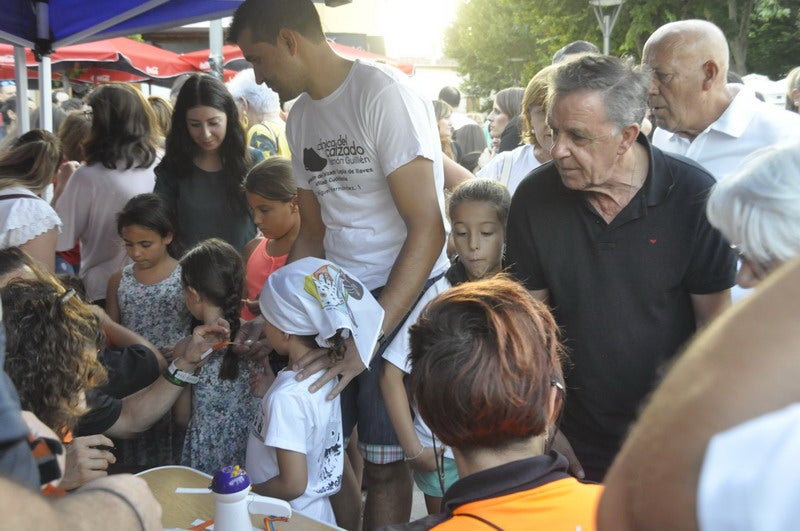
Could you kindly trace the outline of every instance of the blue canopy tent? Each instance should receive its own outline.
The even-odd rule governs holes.
[[[231,14],[243,0],[0,0],[0,40],[15,44],[16,79],[20,101],[27,99],[27,81],[22,78],[26,75],[24,47],[32,48],[40,60],[40,79],[51,79],[49,56],[53,49],[70,44],[158,30],[196,22],[222,18]],[[49,126],[52,122],[50,86],[45,83],[41,92],[41,102],[43,123]],[[26,116],[21,116],[20,128],[24,131],[29,127]]]

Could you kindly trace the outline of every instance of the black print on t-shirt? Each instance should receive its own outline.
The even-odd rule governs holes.
[[[304,166],[307,171],[314,172],[322,171],[327,165],[327,160],[323,158],[312,148],[304,148],[303,153],[303,160]]]

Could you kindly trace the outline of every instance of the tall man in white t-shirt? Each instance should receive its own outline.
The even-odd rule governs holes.
[[[290,261],[309,256],[324,257],[348,269],[376,294],[385,312],[383,332],[390,339],[417,301],[426,284],[446,270],[442,156],[431,103],[411,89],[396,70],[345,59],[334,53],[325,39],[317,11],[310,0],[247,0],[238,8],[230,29],[229,39],[239,45],[246,59],[253,64],[257,81],[266,82],[285,101],[299,96],[286,123],[302,221],[300,232],[290,254]],[[339,374],[343,377],[332,393],[338,393],[357,376],[341,400],[346,434],[348,429],[348,410],[358,411],[359,446],[364,454],[368,492],[364,527],[370,529],[409,520],[411,483],[408,469],[385,409],[378,384],[381,356],[357,351],[351,340],[344,361],[334,364],[312,390]],[[303,367],[303,376],[330,365],[326,357]],[[370,370],[361,374],[370,359]]]
[[[776,107],[758,100],[749,88],[737,84],[727,85],[729,49],[725,35],[715,24],[704,20],[683,20],[663,25],[651,35],[644,46],[643,61],[653,72],[649,103],[656,126],[652,144],[666,152],[683,155],[701,164],[718,180],[724,179],[738,168],[745,157],[759,148],[782,142],[800,141],[800,115]]]

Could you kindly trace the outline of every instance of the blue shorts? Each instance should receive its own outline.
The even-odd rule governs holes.
[[[413,478],[416,485],[424,494],[433,497],[442,497],[444,494],[441,489],[441,485],[439,481],[438,471],[424,472],[413,471]],[[456,482],[459,478],[455,460],[445,457],[443,458],[444,470],[444,487],[446,492],[452,484]]]
[[[368,370],[364,371],[350,382],[340,395],[344,436],[349,438],[354,428],[358,426],[359,449],[366,460],[378,464],[386,464],[401,460],[404,456],[385,406],[379,382],[381,372],[384,361],[382,354],[405,323],[405,317],[374,355]],[[419,297],[442,276],[438,275],[426,281]],[[383,288],[372,290],[373,296],[378,299]],[[377,451],[376,446],[386,446],[395,448],[387,448],[382,451]],[[380,455],[380,459],[375,458]]]

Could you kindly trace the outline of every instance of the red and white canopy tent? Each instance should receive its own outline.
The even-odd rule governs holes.
[[[390,65],[402,71],[408,75],[414,75],[414,64],[400,62],[385,56],[338,43],[329,39],[328,42],[336,53],[349,59],[354,59],[358,58]],[[239,47],[235,45],[225,45],[222,50],[223,56],[223,67],[236,71],[242,70],[250,67],[249,63],[245,60]],[[182,54],[180,57],[195,68],[204,72],[209,72],[209,49]]]
[[[136,82],[151,80],[162,81],[171,79],[181,74],[196,71],[192,66],[182,59],[179,54],[128,38],[120,37],[61,47],[55,50],[50,57],[54,72],[59,72],[70,80],[91,83],[97,83],[113,81]],[[0,44],[0,79],[14,79],[15,67],[12,44]],[[37,70],[38,62],[30,49],[25,49],[25,60],[29,78],[38,77]]]

